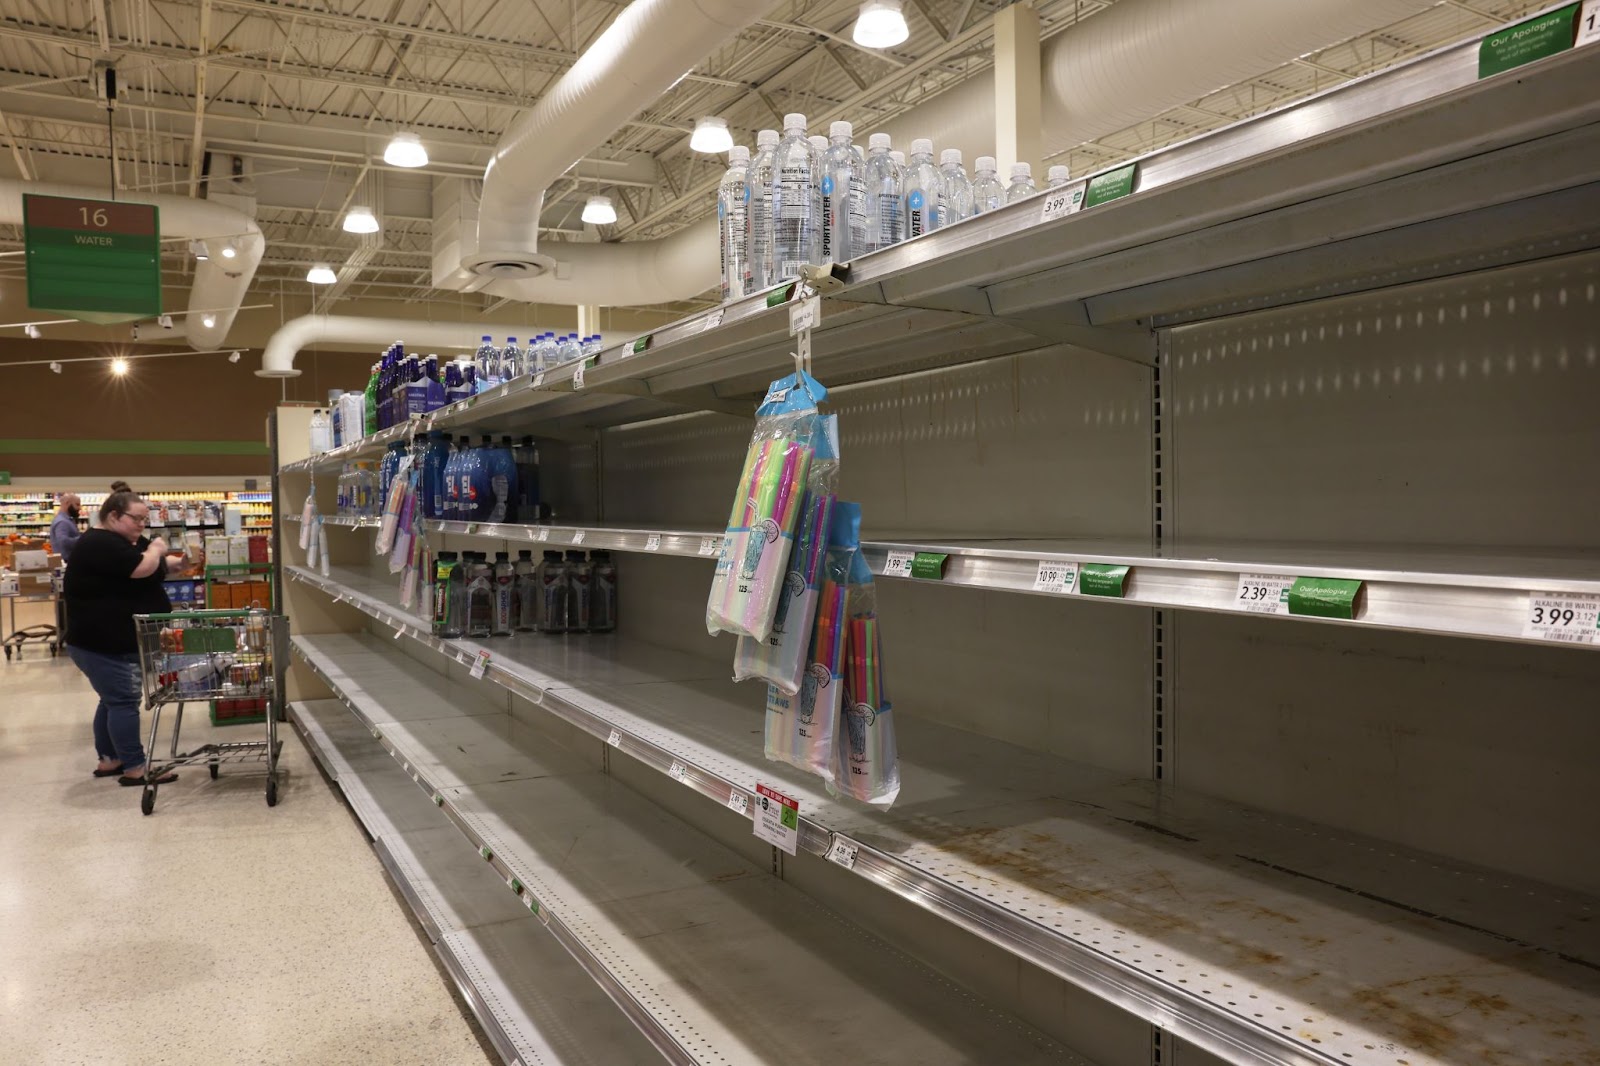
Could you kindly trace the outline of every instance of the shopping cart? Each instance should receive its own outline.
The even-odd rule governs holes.
[[[267,772],[266,799],[269,806],[277,805],[277,763],[281,747],[275,728],[283,708],[284,672],[287,662],[288,618],[258,608],[247,610],[216,610],[136,615],[145,708],[151,711],[150,763],[140,805],[146,816],[153,812],[158,785],[153,783],[164,773],[180,766],[207,765],[214,780],[223,763],[266,763]],[[266,704],[266,740],[207,744],[186,752],[179,751],[184,703],[214,700],[263,700]],[[175,703],[169,758],[159,765],[155,762],[162,706]]]

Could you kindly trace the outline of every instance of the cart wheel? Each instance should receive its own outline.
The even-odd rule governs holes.
[[[275,807],[277,803],[277,783],[275,779],[269,779],[266,790],[266,802],[269,807]]]
[[[211,779],[216,780],[219,774],[219,765],[215,762],[211,762],[209,765],[209,771]]]
[[[155,798],[155,789],[148,787],[144,790],[141,800],[141,809],[143,814],[147,816],[153,813]]]

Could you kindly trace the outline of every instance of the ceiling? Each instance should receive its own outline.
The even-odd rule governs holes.
[[[501,131],[560,76],[626,4],[602,0],[6,0],[0,19],[0,175],[191,195],[241,167],[268,246],[248,304],[306,291],[305,270],[318,259],[342,266],[340,284],[317,294],[324,309],[346,299],[416,301],[430,297],[431,194],[434,177],[479,177]],[[853,120],[861,131],[992,65],[992,17],[1002,0],[906,0],[911,39],[886,53],[863,51],[849,40],[857,0],[789,0],[729,43],[556,183],[546,200],[544,241],[647,238],[665,235],[709,213],[722,163],[687,149],[688,131],[699,114],[723,114],[741,143],[788,111]],[[1075,149],[1060,158],[1079,174],[1228,123],[1538,10],[1546,0],[1447,0],[1419,15],[1297,60]],[[401,127],[420,133],[432,158],[422,172],[389,168],[381,160],[388,136]],[[1036,0],[1046,36],[1105,9],[1114,0]],[[96,98],[89,72],[97,55],[116,56],[120,103],[109,114]],[[372,204],[384,226],[366,241],[341,231],[338,219],[353,201]],[[585,196],[611,194],[620,220],[597,231],[577,219]],[[183,284],[189,263],[176,247],[168,262],[172,284]],[[21,249],[20,227],[0,226],[0,252]],[[20,259],[0,260],[0,277],[20,272]]]

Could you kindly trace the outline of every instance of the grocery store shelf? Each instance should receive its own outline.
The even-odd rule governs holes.
[[[571,754],[530,737],[518,744],[514,722],[505,712],[483,714],[484,702],[372,637],[300,635],[293,648],[338,694],[349,709],[508,883],[514,879],[542,922],[632,1018],[669,1061],[686,1064],[856,1061],[891,1032],[903,1061],[954,1066],[971,1062],[1078,1063],[1079,1059],[1035,1031],[993,1010],[800,894]],[[443,767],[465,783],[437,777]]]
[[[662,1059],[554,939],[502,877],[475,856],[448,817],[338,700],[317,700],[290,704],[290,718],[314,757],[338,786],[372,840],[377,854],[503,1060],[551,1066],[646,1066]]]
[[[1587,1061],[1600,1041],[1600,934],[1590,919],[1598,900],[1319,826],[1193,797],[912,717],[898,719],[903,790],[893,811],[879,812],[831,799],[815,779],[761,757],[762,691],[729,684],[726,665],[616,638],[526,636],[477,642],[434,638],[415,617],[392,607],[382,583],[344,572],[330,578],[290,571],[388,626],[463,662],[489,650],[488,678],[721,804],[765,782],[800,800],[802,849],[823,855],[837,837],[857,847],[854,873],[1230,1061],[1256,1063],[1458,1063],[1468,1061]],[[342,643],[326,668],[347,668],[363,651]],[[369,652],[388,643],[363,637]]]

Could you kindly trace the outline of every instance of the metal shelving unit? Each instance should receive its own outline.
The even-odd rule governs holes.
[[[930,1064],[981,1061],[1082,1064],[1075,1055],[969,996],[677,820],[575,757],[529,736],[494,708],[371,638],[302,635],[293,646],[458,830],[459,854],[470,856],[469,841],[555,937],[631,1018],[667,1061],[687,1063],[770,1063],[848,1058],[893,1031],[896,1047]],[[787,978],[761,990],[776,971]]]

